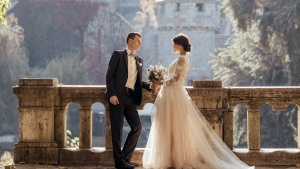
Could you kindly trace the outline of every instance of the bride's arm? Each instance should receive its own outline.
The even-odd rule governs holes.
[[[175,65],[175,70],[173,76],[169,78],[164,82],[164,86],[167,86],[179,81],[183,65],[185,64],[185,61],[184,56],[179,56],[179,57],[176,62]]]

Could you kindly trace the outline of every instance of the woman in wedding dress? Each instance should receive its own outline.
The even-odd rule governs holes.
[[[180,168],[187,169],[191,168],[200,169],[244,169],[253,168],[255,167],[250,167],[239,159],[236,156],[225,144],[209,125],[205,118],[200,112],[190,98],[184,86],[185,79],[187,75],[189,67],[189,60],[186,53],[191,51],[191,47],[188,37],[182,34],[180,34],[173,38],[174,45],[173,46],[175,53],[178,53],[178,58],[168,67],[168,77],[164,82],[160,90],[154,103],[154,107],[152,110],[152,124],[148,140],[143,157],[143,164],[144,168],[163,169],[171,168],[182,169]]]

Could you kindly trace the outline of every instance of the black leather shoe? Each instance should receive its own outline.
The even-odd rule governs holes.
[[[124,160],[119,160],[121,161],[115,162],[115,168],[120,169],[133,169],[136,167],[128,163]]]
[[[128,164],[135,166],[133,167],[138,167],[140,165],[137,163],[135,163],[125,160]]]

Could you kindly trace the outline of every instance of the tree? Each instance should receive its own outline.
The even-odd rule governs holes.
[[[94,79],[89,76],[88,69],[88,63],[86,59],[82,60],[79,54],[75,53],[66,53],[59,57],[48,62],[46,67],[44,68],[37,68],[32,69],[31,73],[29,76],[32,78],[51,78],[55,77],[58,78],[59,83],[63,84],[74,85],[90,85],[95,84],[93,80]]]
[[[258,26],[254,24],[247,32],[239,31],[235,28],[235,33],[232,40],[230,45],[223,49],[220,49],[220,52],[215,56],[213,56],[212,64],[212,68],[214,72],[215,79],[220,79],[225,86],[263,86],[286,85],[287,78],[286,74],[289,74],[289,67],[287,66],[291,60],[288,59],[286,47],[281,46],[281,39],[275,35],[272,37],[269,48],[265,48],[259,44],[261,34],[258,29]]]
[[[48,62],[53,59],[62,56],[62,53],[78,53],[83,54],[83,46],[85,38],[85,32],[90,21],[96,16],[99,6],[105,6],[105,4],[98,1],[84,1],[46,0],[21,0],[7,13],[14,13],[19,20],[19,24],[24,28],[24,45],[27,49],[29,60],[29,64],[31,68],[37,67],[41,68],[45,68]]]
[[[13,94],[12,87],[18,84],[19,78],[23,78],[27,76],[29,72],[28,59],[26,55],[25,49],[23,47],[23,28],[20,27],[17,20],[13,14],[7,16],[7,26],[0,25],[0,43],[1,41],[0,50],[0,111],[0,135],[5,134],[18,134],[18,121],[17,98]]]
[[[287,59],[290,61],[286,67],[289,69],[287,79],[285,85],[300,85],[300,74],[298,73],[300,70],[300,56],[300,47],[299,49],[300,41],[300,31],[299,27],[300,21],[300,2],[297,0],[250,0],[244,1],[228,0],[224,0],[223,5],[225,9],[230,15],[236,26],[241,30],[245,32],[249,30],[252,27],[253,23],[257,23],[259,26],[259,31],[261,35],[259,43],[264,50],[269,50],[272,46],[272,41],[273,37],[277,37],[281,40],[277,42],[283,47],[281,48],[286,48]]]
[[[261,115],[260,119],[261,123],[261,128],[260,132],[261,136],[261,147],[264,148],[297,148],[297,112],[298,110],[297,105],[289,105],[287,108],[285,112],[274,112],[271,106],[272,105],[264,105],[261,109]]]
[[[5,17],[6,13],[6,9],[10,7],[11,6],[11,2],[10,4],[9,0],[0,0],[0,19],[2,24],[6,25],[7,21],[6,23]]]
[[[233,24],[233,29],[234,35],[229,46],[223,49],[212,59],[212,66],[214,71],[215,79],[220,79],[225,86],[272,86],[297,85],[299,80],[296,74],[292,72],[298,71],[299,60],[298,49],[294,46],[298,46],[299,29],[291,24],[297,22],[298,15],[296,10],[298,7],[297,1],[264,0],[248,0],[244,1],[228,0],[223,0],[223,7]],[[290,105],[285,112],[274,112],[271,106],[262,106],[260,111],[261,113],[261,147],[270,147],[274,148],[291,147],[296,147],[297,130],[295,126],[297,126],[297,120],[296,115],[298,108],[294,105]],[[238,104],[235,108],[238,116],[234,116],[235,126],[235,132],[234,145],[238,147],[242,147],[246,146],[246,128],[247,106]]]
[[[128,32],[133,30],[133,27],[121,16],[117,13],[106,10],[99,8],[97,15],[94,20],[89,23],[86,33],[84,45],[84,58],[86,58],[89,64],[89,72],[91,76],[95,78],[97,84],[105,84],[105,76],[107,69],[108,63],[111,57],[112,51],[117,50],[121,50],[125,49],[126,45],[126,36]]]

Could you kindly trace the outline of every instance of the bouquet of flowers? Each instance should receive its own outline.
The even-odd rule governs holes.
[[[163,82],[163,81],[166,77],[166,73],[167,69],[163,67],[163,66],[159,64],[160,65],[150,65],[148,69],[147,67],[147,82],[149,83],[153,81],[153,80],[157,80],[158,81]]]

